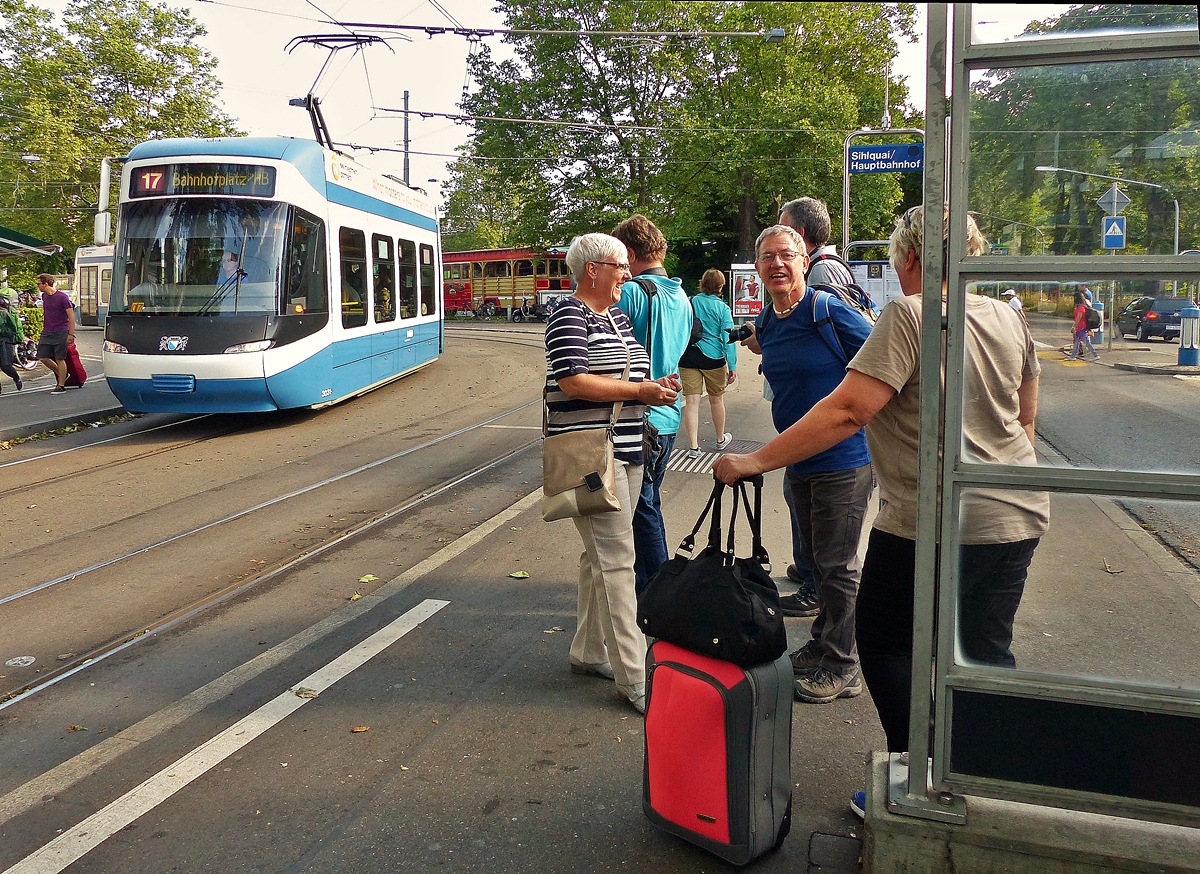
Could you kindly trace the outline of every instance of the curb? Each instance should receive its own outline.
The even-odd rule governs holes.
[[[1165,375],[1170,376],[1181,375],[1200,376],[1200,366],[1190,365],[1159,365],[1115,362],[1112,366],[1117,369],[1152,375]]]
[[[126,412],[123,406],[116,404],[115,406],[78,412],[47,420],[4,428],[0,428],[0,441],[7,441],[26,437],[46,431],[97,420]]]

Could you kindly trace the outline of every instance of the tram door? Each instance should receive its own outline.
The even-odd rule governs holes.
[[[1088,360],[1064,360],[1056,346],[1069,329],[1070,315],[1026,312],[1040,367],[1035,466],[998,465],[973,452],[963,415],[975,401],[966,372],[968,300],[977,288],[1044,282],[1092,289],[1097,297],[1118,304],[1140,293],[1174,297],[1176,283],[1196,277],[1195,260],[1175,253],[1197,244],[1200,148],[1179,149],[1200,116],[1200,72],[1196,6],[1136,7],[1154,14],[1123,14],[1134,7],[1064,7],[1017,39],[989,33],[997,6],[931,4],[927,129],[944,130],[946,49],[950,46],[950,145],[939,135],[926,138],[922,362],[934,361],[945,348],[944,387],[921,397],[921,445],[943,447],[922,456],[919,496],[910,750],[911,768],[890,797],[892,812],[943,820],[966,813],[958,798],[973,795],[1194,826],[1200,823],[1200,562],[1188,544],[1200,521],[1200,460],[1191,437],[1176,445],[1196,398],[1169,377],[1142,377]],[[1011,627],[1010,662],[970,654],[964,631],[1004,612],[979,606],[999,590],[962,585],[963,525],[981,505],[1022,500],[1048,493],[1050,512],[1022,587],[1004,590],[1016,616],[999,616]],[[1046,238],[1006,254],[967,255],[967,213],[974,211],[1029,225]],[[927,247],[942,234],[941,216],[927,205],[948,202],[948,254],[943,264]],[[1168,366],[1178,350],[1156,344],[1138,353]],[[943,271],[948,284],[944,330],[939,313]],[[980,542],[1005,542],[999,523]],[[1122,227],[1120,247],[1108,229]]]

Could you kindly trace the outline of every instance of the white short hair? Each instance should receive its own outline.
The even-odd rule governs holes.
[[[581,276],[586,263],[591,262],[609,261],[617,263],[625,263],[628,258],[628,251],[624,243],[610,235],[602,233],[589,233],[574,238],[569,245],[565,260],[573,276]]]
[[[763,242],[767,239],[774,236],[785,235],[790,237],[802,254],[806,254],[807,250],[803,237],[799,231],[786,225],[778,224],[764,229],[757,238],[755,244],[755,255],[757,256]]]

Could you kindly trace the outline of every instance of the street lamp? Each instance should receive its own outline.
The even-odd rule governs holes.
[[[1088,177],[1097,178],[1163,190],[1170,193],[1170,189],[1162,185],[1121,177],[1117,177],[1045,165],[1034,168],[1040,172],[1060,172]],[[1173,198],[1174,209],[1175,213],[1173,254],[1179,254],[1179,238],[1180,216],[1179,202],[1177,198]]]
[[[1044,233],[1036,226],[1018,221],[1009,219],[972,210],[967,210],[970,215],[1001,221],[1007,223],[1032,229],[1039,235],[1041,248],[1041,253],[1044,255],[1046,251],[1046,243]]]

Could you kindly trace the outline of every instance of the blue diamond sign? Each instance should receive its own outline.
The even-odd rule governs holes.
[[[1103,223],[1103,249],[1121,249],[1126,247],[1126,216],[1104,216]]]

